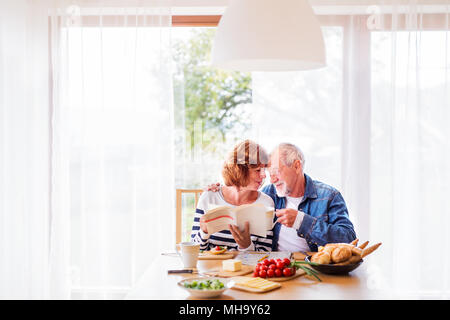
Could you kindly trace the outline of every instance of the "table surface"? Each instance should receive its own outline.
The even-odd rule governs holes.
[[[227,289],[217,300],[260,300],[298,300],[343,299],[347,300],[390,299],[394,298],[390,293],[371,288],[371,275],[368,267],[370,262],[365,261],[357,269],[346,275],[328,275],[319,273],[322,283],[308,276],[301,276],[288,281],[281,282],[281,288],[265,293],[253,293],[235,289]],[[145,299],[152,300],[196,300],[187,291],[177,285],[181,279],[199,277],[199,274],[167,274],[168,269],[182,269],[181,258],[160,255],[145,272],[134,287],[125,298],[135,300]],[[223,260],[199,260],[197,267],[200,272],[219,270]]]

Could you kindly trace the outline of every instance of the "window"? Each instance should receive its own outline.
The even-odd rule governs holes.
[[[282,141],[294,143],[301,147],[306,155],[306,172],[316,179],[322,180],[338,188],[341,188],[341,156],[342,122],[343,32],[342,26],[325,26],[323,30],[326,41],[329,67],[320,71],[271,73],[228,73],[214,69],[210,65],[211,45],[215,31],[214,27],[174,28],[173,33],[173,50],[177,71],[174,78],[174,86],[177,134],[176,156],[177,188],[203,188],[210,183],[222,182],[221,171],[223,161],[236,142],[248,138],[258,142],[269,151]],[[194,196],[186,195],[183,199],[183,240],[189,240],[194,210]],[[265,183],[269,183],[268,173]]]

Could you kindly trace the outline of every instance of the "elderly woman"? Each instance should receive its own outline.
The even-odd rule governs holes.
[[[266,239],[249,234],[249,224],[247,222],[244,230],[240,230],[237,226],[229,225],[229,230],[224,230],[209,235],[207,227],[202,216],[206,212],[213,207],[226,205],[231,207],[247,204],[260,203],[268,207],[275,207],[272,198],[263,193],[258,191],[266,178],[265,171],[268,161],[268,155],[262,147],[248,139],[235,146],[233,150],[229,155],[223,166],[222,174],[225,185],[220,187],[218,192],[205,191],[199,199],[194,219],[191,235],[192,241],[200,243],[200,250],[207,250],[219,246],[225,246],[229,249],[265,251],[271,251],[273,231],[268,231]]]

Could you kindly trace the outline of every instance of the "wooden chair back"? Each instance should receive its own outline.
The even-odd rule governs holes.
[[[203,191],[202,189],[176,189],[176,243],[180,243],[182,241],[183,229],[182,231],[183,215],[182,204],[183,194],[194,194],[195,198],[194,206],[197,207],[198,200],[200,196]]]

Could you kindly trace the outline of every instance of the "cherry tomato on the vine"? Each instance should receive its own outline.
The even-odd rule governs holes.
[[[283,275],[286,277],[288,277],[292,275],[292,273],[291,268],[284,268],[283,271]]]

